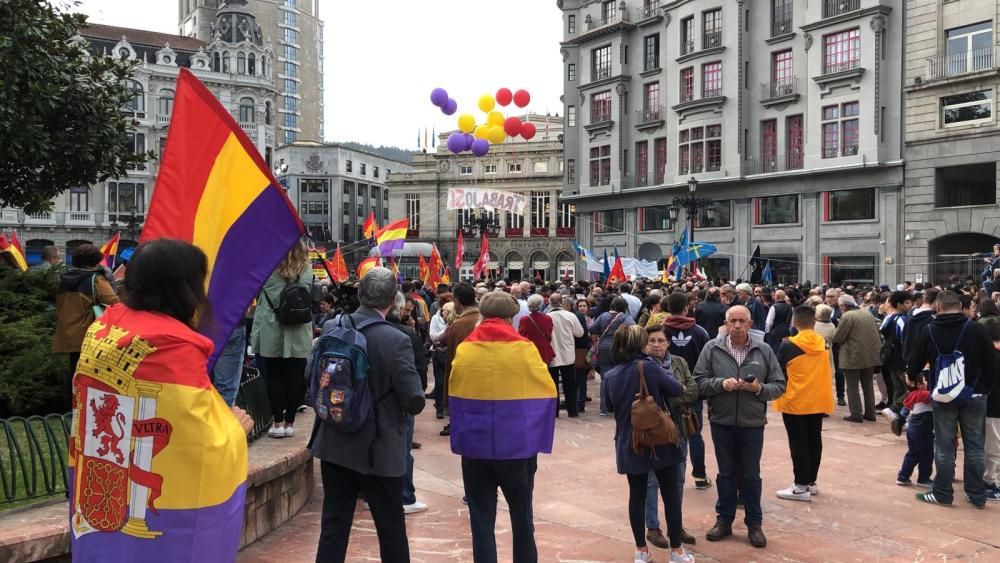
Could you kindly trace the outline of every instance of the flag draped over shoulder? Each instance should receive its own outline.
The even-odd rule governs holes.
[[[207,293],[210,306],[197,331],[211,339],[216,347],[208,361],[211,368],[236,324],[242,321],[246,309],[277,265],[304,232],[303,226],[284,190],[274,178],[256,148],[230,114],[189,70],[181,69],[178,76],[175,100],[165,151],[142,236],[142,242],[163,238],[174,238],[192,243],[204,251],[208,259]]]
[[[118,251],[121,231],[118,231],[99,249],[104,257],[102,263],[108,268],[113,268]]]
[[[510,324],[500,319],[486,319],[458,346],[450,374],[449,387],[449,401],[451,416],[451,445],[453,453],[477,459],[524,459],[540,453],[551,453],[553,443],[555,410],[557,406],[556,389],[546,366],[532,342],[518,335]]]
[[[28,268],[26,258],[23,250],[18,240],[15,232],[12,232],[9,240],[1,231],[0,234],[0,255],[5,254],[9,257],[17,268],[25,272]]]

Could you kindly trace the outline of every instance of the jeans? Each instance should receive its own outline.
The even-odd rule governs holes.
[[[859,385],[861,386],[864,398],[863,408],[864,410],[864,415],[870,418],[875,416],[874,409],[875,404],[873,383],[874,375],[874,368],[867,368],[863,369],[844,369],[847,387],[847,400],[851,417],[856,418],[862,418],[862,404],[858,389]]]
[[[407,563],[410,559],[403,508],[399,500],[402,494],[403,477],[385,477],[361,474],[341,466],[323,461],[321,465],[321,474],[324,492],[320,534],[316,559],[316,563],[341,563],[345,561],[359,491],[363,493],[371,511],[379,541],[381,561],[388,563]]]
[[[696,478],[702,478],[706,477],[705,459],[705,443],[701,434],[703,427],[703,400],[697,400],[688,408],[694,412],[697,420],[697,432],[687,437],[687,441],[690,449],[690,456],[692,468],[692,476]]]
[[[731,522],[735,519],[737,495],[737,476],[741,478],[739,486],[740,497],[745,509],[745,524],[762,524],[763,517],[761,503],[762,482],[760,476],[760,461],[763,447],[764,427],[747,428],[715,424],[711,424],[711,430],[719,471],[716,484],[719,496],[716,506],[716,511],[719,516]]]
[[[554,366],[548,368],[556,388],[558,395],[559,381],[561,379],[565,399],[565,403],[568,416],[573,417],[578,416],[578,402],[572,399],[577,396],[577,391],[576,387],[577,383],[574,365],[570,364],[565,366]],[[558,400],[557,402],[555,416],[558,417]]]
[[[681,546],[681,530],[683,529],[680,498],[676,487],[677,475],[682,469],[680,465],[673,465],[657,470],[652,474],[661,486],[661,494],[665,509],[665,516],[667,520],[668,534],[671,547],[677,548]],[[646,547],[643,513],[648,497],[648,484],[651,480],[650,473],[626,474],[629,486],[629,520],[636,547]]]
[[[902,464],[898,474],[898,479],[909,479],[915,467],[918,471],[917,482],[929,480],[932,473],[934,457],[934,415],[931,411],[914,415],[910,415],[908,419],[907,436],[908,449],[904,456]]]
[[[660,526],[658,515],[659,487],[655,472],[649,472],[647,482],[647,490],[645,502],[645,521],[647,529],[658,529]],[[678,502],[682,504],[683,498],[683,487],[685,482],[687,445],[685,437],[682,437],[679,446],[681,454],[681,459],[678,465],[678,469],[676,483]]]
[[[245,343],[246,339],[245,328],[242,323],[235,327],[223,348],[212,371],[212,383],[228,406],[233,406],[240,384],[245,351]]]
[[[782,417],[788,438],[790,452],[793,464],[794,483],[803,486],[812,484],[816,482],[822,455],[822,414],[794,415],[783,413]]]
[[[473,560],[477,563],[497,563],[495,531],[497,504],[497,487],[502,491],[508,504],[513,540],[513,563],[537,563],[538,557],[534,534],[532,499],[535,473],[537,468],[537,456],[515,460],[482,460],[463,457],[461,462],[464,487],[468,503],[473,549]]]
[[[583,412],[585,408],[588,389],[588,378],[589,368],[574,368],[575,369],[577,384],[577,397],[578,411]]]
[[[444,382],[446,354],[445,350],[435,350],[432,356],[432,362],[434,378],[434,385],[433,394],[434,406],[437,413],[444,413]]]
[[[986,464],[984,479],[987,484],[996,486],[1000,485],[1000,418],[994,417],[986,417],[985,422],[985,427],[986,437],[985,442]]]
[[[983,477],[985,469],[985,427],[986,397],[979,396],[968,400],[965,404],[959,407],[948,403],[934,403],[935,462],[936,470],[933,490],[937,499],[945,503],[953,503],[954,495],[952,486],[955,470],[955,441],[957,434],[957,428],[961,429],[964,452],[964,489],[974,504],[982,506],[987,499]]]
[[[407,431],[406,448],[407,446],[406,472],[404,476],[403,487],[403,505],[408,505],[416,502],[415,489],[413,482],[414,459],[412,455],[412,448],[415,419],[412,415],[406,415]]]

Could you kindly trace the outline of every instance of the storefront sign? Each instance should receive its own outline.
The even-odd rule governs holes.
[[[448,193],[448,210],[487,208],[498,209],[517,214],[524,214],[527,198],[519,194],[499,190],[471,188],[449,188]]]

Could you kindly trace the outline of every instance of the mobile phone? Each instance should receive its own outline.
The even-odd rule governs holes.
[[[755,376],[750,375],[742,378],[742,381],[749,384],[754,382],[756,380]]]

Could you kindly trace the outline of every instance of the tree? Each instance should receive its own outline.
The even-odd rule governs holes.
[[[129,135],[136,125],[120,110],[133,95],[129,80],[134,64],[127,60],[91,55],[77,32],[86,22],[86,15],[66,12],[47,0],[3,0],[0,4],[0,69],[4,70],[0,83],[0,206],[22,207],[30,213],[49,209],[51,198],[74,186],[88,185],[125,175],[127,165],[147,162],[152,153],[134,154]]]

